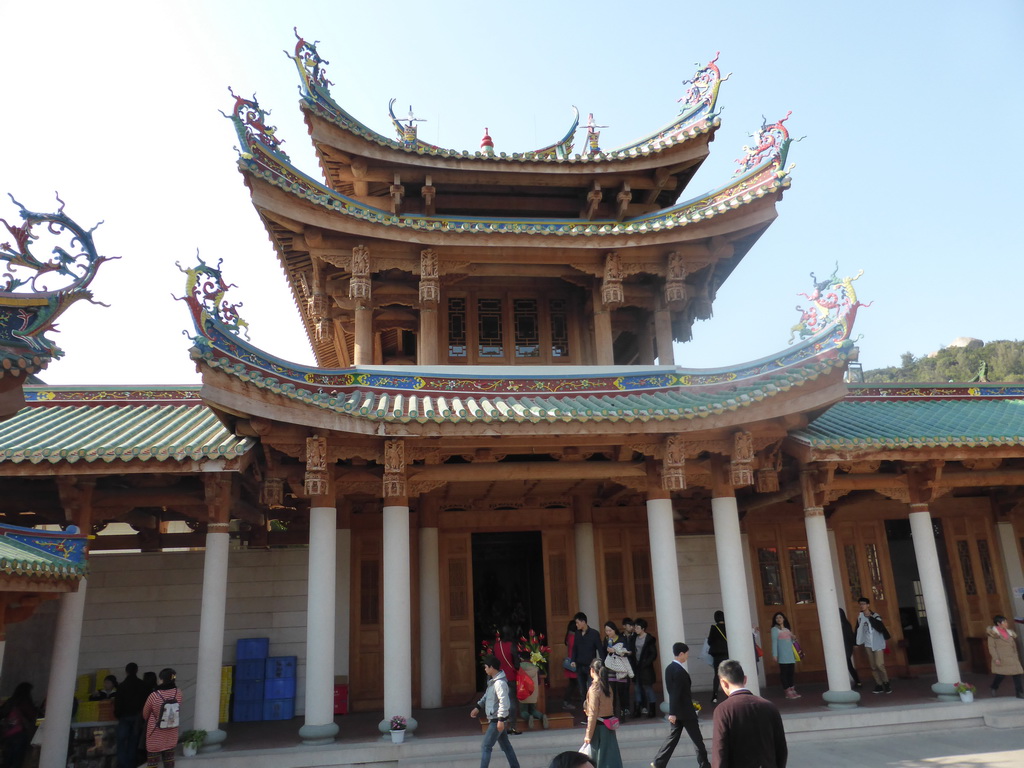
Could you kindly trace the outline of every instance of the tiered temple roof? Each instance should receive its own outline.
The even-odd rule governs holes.
[[[257,100],[237,97],[232,116],[243,146],[239,166],[276,249],[320,366],[343,367],[353,361],[353,249],[368,249],[375,307],[391,307],[391,327],[406,327],[401,307],[414,306],[423,250],[436,249],[436,272],[442,285],[503,274],[563,283],[584,291],[609,271],[626,286],[621,304],[651,309],[657,301],[650,286],[664,280],[675,286],[669,296],[670,332],[677,341],[689,339],[694,320],[708,318],[716,291],[775,217],[775,205],[791,182],[784,166],[790,141],[784,119],[762,127],[734,179],[710,191],[676,202],[705,157],[719,119],[714,111],[722,78],[714,60],[696,72],[677,118],[654,133],[617,151],[605,152],[596,147],[596,127],[587,128],[590,151],[571,156],[566,138],[541,151],[506,154],[442,149],[419,141],[411,118],[399,140],[388,139],[366,127],[339,106],[330,93],[324,62],[313,45],[299,38],[294,57],[303,85],[302,107],[326,182],[317,181],[293,166]],[[311,302],[318,294],[329,298],[325,309],[321,303]]]

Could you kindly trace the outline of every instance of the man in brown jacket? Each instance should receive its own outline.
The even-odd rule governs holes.
[[[712,768],[785,768],[788,758],[788,749],[780,712],[772,703],[751,693],[746,687],[747,679],[739,662],[728,658],[720,664],[718,672],[722,689],[727,697],[714,711],[713,726]]]

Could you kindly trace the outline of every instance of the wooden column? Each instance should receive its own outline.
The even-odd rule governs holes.
[[[663,297],[659,296],[657,300],[657,306],[654,314],[656,351],[659,365],[675,365],[672,327],[670,312],[664,301]]]
[[[596,283],[593,288],[594,326],[595,361],[597,365],[606,366],[614,365],[614,354],[611,316],[609,308],[603,304],[600,287]]]
[[[421,261],[419,295],[420,301],[420,326],[417,347],[417,364],[422,365],[436,365],[440,362],[439,317],[438,309],[440,298],[438,270],[438,256],[431,248],[421,252]]]

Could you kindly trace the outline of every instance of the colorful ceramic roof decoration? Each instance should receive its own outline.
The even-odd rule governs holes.
[[[80,533],[75,526],[71,526],[65,531],[47,531],[4,524],[0,524],[0,573],[16,576],[42,578],[49,580],[79,580],[88,573],[86,557],[88,536]]]
[[[29,404],[7,421],[0,423],[0,464],[112,463],[134,461],[197,461],[240,458],[255,445],[254,439],[238,437],[226,428],[199,396],[199,387],[149,387],[134,389],[117,389],[101,387],[25,387],[25,395]]]
[[[0,218],[13,240],[0,243],[0,261],[4,262],[5,270],[0,287],[0,363],[6,371],[34,373],[45,367],[51,359],[60,358],[64,353],[44,334],[55,329],[55,321],[74,303],[80,300],[107,306],[93,299],[89,286],[101,264],[110,258],[98,255],[92,235],[99,224],[87,231],[64,213],[64,203],[58,196],[59,208],[55,213],[40,213],[29,211],[11,195],[24,223],[17,225]],[[40,240],[51,249],[47,256],[38,255]]]
[[[859,308],[871,306],[862,304],[858,301],[853,283],[863,275],[863,269],[853,277],[838,278],[838,263],[833,274],[819,282],[814,273],[809,273],[813,283],[812,293],[798,293],[810,302],[805,309],[796,308],[801,314],[799,322],[792,327],[788,344],[792,344],[796,335],[802,340],[819,334],[826,328],[839,324],[852,326]],[[845,334],[849,336],[849,328]]]
[[[791,434],[792,439],[816,449],[848,451],[942,447],[991,447],[1024,445],[1024,386],[1011,386],[851,385],[848,397],[836,404],[806,427]]]
[[[233,309],[224,316],[226,284],[220,270],[201,262],[187,271],[186,297],[197,333],[191,352],[193,359],[250,385],[320,409],[372,420],[404,422],[489,421],[640,421],[702,417],[751,405],[844,367],[853,351],[851,316],[844,314],[832,325],[781,354],[731,368],[708,370],[642,366],[533,368],[516,370],[463,366],[350,368],[333,370],[297,365],[268,355],[238,336],[240,327]]]
[[[791,180],[785,167],[790,141],[788,132],[781,121],[761,129],[774,138],[765,145],[747,149],[747,158],[757,158],[757,163],[726,185],[697,197],[658,211],[624,220],[606,219],[591,220],[544,218],[456,216],[429,216],[418,214],[398,214],[364,203],[333,190],[296,169],[282,151],[274,129],[266,123],[267,112],[254,100],[237,96],[231,118],[241,144],[239,169],[328,211],[388,227],[449,232],[517,235],[588,236],[629,235],[684,227],[719,216],[789,187]]]

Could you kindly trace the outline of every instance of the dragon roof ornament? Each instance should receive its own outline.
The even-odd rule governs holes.
[[[271,114],[270,110],[265,110],[258,104],[255,94],[249,99],[236,95],[229,86],[229,93],[236,99],[231,115],[220,110],[221,114],[232,121],[244,146],[251,145],[255,143],[283,158],[287,161],[289,157],[280,147],[284,140],[276,138],[276,128],[267,124],[266,118]],[[252,157],[242,149],[242,157]]]
[[[749,135],[755,139],[754,146],[743,146],[745,156],[736,160],[740,167],[733,175],[740,175],[767,162],[776,162],[781,166],[785,164],[789,148],[793,141],[801,141],[804,137],[800,139],[791,139],[788,131],[783,124],[787,121],[792,114],[791,109],[784,117],[773,124],[769,125],[766,119],[762,116],[762,126],[756,133]]]
[[[872,302],[864,305],[858,300],[853,283],[863,275],[862,269],[853,277],[838,277],[838,262],[832,274],[819,282],[814,273],[810,273],[813,285],[812,293],[797,293],[809,301],[807,308],[795,307],[801,313],[800,321],[792,327],[788,343],[792,344],[798,335],[800,340],[821,334],[825,330],[831,328],[837,329],[843,339],[849,339],[858,308],[871,306]]]
[[[224,281],[220,267],[223,260],[218,261],[217,268],[209,265],[197,254],[198,266],[184,269],[179,262],[175,262],[180,271],[187,275],[186,282],[186,295],[174,299],[185,301],[189,308],[196,328],[203,335],[215,322],[217,327],[236,336],[243,332],[248,339],[248,323],[240,317],[238,310],[243,303],[231,303],[224,299],[229,289],[235,286]]]
[[[55,213],[30,212],[12,196],[8,195],[19,208],[24,224],[14,225],[0,218],[14,241],[0,243],[0,260],[6,264],[0,283],[0,355],[6,368],[16,360],[21,368],[41,369],[52,359],[59,359],[64,353],[44,333],[56,329],[55,321],[71,304],[83,299],[93,304],[110,306],[94,299],[89,287],[102,262],[118,258],[98,255],[92,235],[101,222],[88,231],[64,214],[65,203],[57,196],[59,207]],[[36,257],[37,242],[44,238],[56,241],[50,250],[51,258]]]

